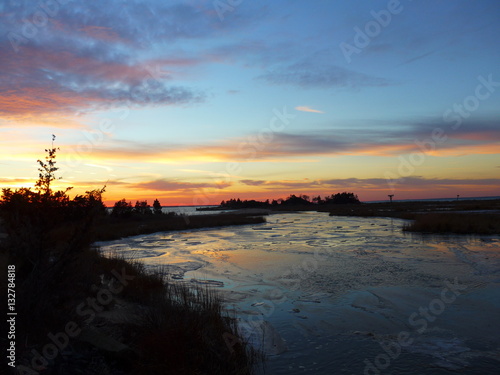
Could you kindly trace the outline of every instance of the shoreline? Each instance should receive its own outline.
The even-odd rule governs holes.
[[[204,282],[216,287],[241,323],[242,333],[251,344],[269,354],[268,365],[271,373],[280,368],[289,368],[294,375],[302,372],[301,366],[317,367],[332,365],[348,367],[349,361],[344,351],[327,354],[328,346],[341,344],[356,351],[361,348],[372,362],[383,350],[377,341],[395,344],[397,333],[405,329],[414,341],[405,354],[418,353],[441,369],[473,362],[469,354],[475,358],[490,358],[493,354],[493,345],[479,350],[475,344],[482,336],[494,339],[498,330],[488,328],[499,307],[489,304],[500,296],[499,281],[495,270],[498,263],[497,240],[476,242],[463,237],[448,239],[442,238],[422,243],[402,234],[399,219],[392,229],[390,219],[330,218],[320,213],[304,214],[287,212],[275,216],[257,232],[250,226],[233,227],[227,230],[189,231],[129,240],[123,250],[143,256],[147,264],[153,265],[162,260],[167,262],[171,272],[182,271],[182,278],[187,286]],[[455,285],[457,275],[459,285],[468,287],[453,303],[445,302],[445,309],[433,315],[426,331],[420,334],[422,315],[412,325],[407,322],[413,313],[419,314],[418,307],[438,306],[436,300],[447,285],[446,279]],[[463,312],[464,308],[475,313],[475,329],[468,329],[468,318]],[[405,358],[392,364],[397,369],[407,363]],[[160,250],[155,259],[150,250],[153,245]],[[314,358],[318,365],[313,366],[307,358]],[[437,325],[447,330],[437,331],[432,328]],[[446,300],[451,301],[451,293],[446,291]],[[487,307],[494,307],[487,314],[483,313]],[[307,345],[311,339],[316,345]],[[438,362],[441,355],[445,362]]]
[[[177,215],[173,216],[169,215],[149,215],[140,217],[122,218],[115,218],[108,216],[99,218],[93,231],[93,236],[94,242],[99,241],[106,241],[117,240],[128,237],[159,232],[181,230],[220,227],[234,225],[259,224],[266,222],[265,217],[251,213],[233,213],[229,214],[223,213],[222,214],[206,215],[197,215],[185,216]]]

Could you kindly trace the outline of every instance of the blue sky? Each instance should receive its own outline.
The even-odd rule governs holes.
[[[0,128],[2,157],[0,184],[4,186],[32,186],[37,171],[34,163],[55,133],[60,150],[61,184],[73,185],[77,191],[108,184],[108,199],[159,199],[165,204],[215,203],[232,197],[275,198],[292,193],[329,194],[345,190],[357,192],[363,200],[384,199],[390,192],[402,198],[498,195],[499,149],[500,48],[499,1],[250,1],[222,0],[77,2],[52,0],[39,3],[22,1],[0,3]]]

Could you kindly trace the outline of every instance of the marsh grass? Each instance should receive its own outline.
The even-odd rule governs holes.
[[[410,223],[403,225],[403,231],[429,233],[442,233],[465,234],[500,235],[500,214],[470,213],[427,213],[423,214],[415,215],[414,220]]]
[[[490,200],[462,200],[446,201],[409,201],[400,202],[396,201],[392,203],[387,202],[375,203],[371,203],[336,205],[323,210],[330,212],[330,216],[346,216],[369,217],[395,217],[405,219],[413,219],[423,214],[434,214],[441,213],[460,214],[464,213],[469,214],[489,214],[494,215],[500,213],[500,199],[492,199]]]
[[[175,374],[253,374],[256,364],[262,361],[263,356],[242,341],[236,344],[228,342],[225,338],[227,334],[236,337],[237,333],[236,320],[228,316],[224,311],[221,298],[214,290],[206,286],[193,287],[177,282],[168,281],[164,287],[163,293],[155,293],[140,314],[143,323],[134,348],[148,361],[137,361],[134,371],[138,374],[148,374],[169,373],[175,368]]]
[[[207,286],[195,286],[168,279],[166,270],[161,267],[152,273],[140,261],[111,254],[105,258],[97,248],[89,248],[74,257],[60,274],[46,276],[38,280],[39,287],[34,291],[32,283],[20,283],[17,289],[18,297],[17,305],[18,317],[17,343],[18,363],[29,364],[32,360],[31,350],[42,351],[44,345],[51,342],[47,336],[49,332],[61,332],[69,321],[75,321],[80,328],[98,333],[98,341],[104,337],[124,345],[129,349],[117,353],[102,348],[93,341],[85,340],[83,335],[75,337],[65,351],[65,357],[60,355],[50,361],[48,368],[53,375],[77,372],[93,374],[92,365],[99,360],[106,370],[102,374],[161,374],[165,373],[184,374],[252,374],[263,360],[264,356],[242,341],[228,343],[224,336],[238,337],[237,321],[226,313],[220,295],[213,289]],[[96,316],[89,321],[78,313],[76,307],[89,299],[95,299],[100,289],[105,288],[113,278],[113,271],[123,272],[132,278],[112,302],[95,311]],[[0,257],[2,269],[10,262],[5,250]],[[40,294],[35,305],[32,300],[35,292]]]
[[[117,218],[110,216],[101,217],[94,229],[93,234],[94,241],[105,241],[119,239],[124,237],[166,231],[192,229],[208,227],[215,227],[233,225],[257,224],[265,222],[265,218],[259,216],[240,214],[218,214],[216,215],[196,215],[185,217],[178,215],[149,215],[140,217],[122,218]]]
[[[226,314],[220,294],[208,286],[194,286],[168,279],[167,268],[158,267],[154,272],[150,271],[138,260],[125,260],[121,257],[113,255],[102,260],[103,268],[98,271],[105,271],[125,267],[127,274],[134,277],[120,295],[120,299],[127,301],[128,309],[131,319],[115,328],[115,336],[122,337],[135,355],[126,374],[160,374],[164,373],[187,374],[252,374],[259,364],[263,363],[264,356],[241,340],[236,344],[227,342],[226,335],[237,337],[238,333],[236,319]]]
[[[0,244],[0,267],[7,270],[7,264],[16,264],[16,343],[17,363],[30,366],[34,358],[33,349],[39,353],[50,343],[49,333],[63,332],[68,321],[74,322],[87,333],[76,337],[63,349],[65,353],[47,361],[45,367],[52,375],[80,373],[94,374],[93,366],[97,362],[103,366],[102,374],[153,374],[164,373],[187,374],[251,374],[264,357],[240,340],[236,345],[227,345],[224,334],[229,334],[237,338],[236,320],[225,314],[219,295],[212,289],[175,283],[167,279],[165,270],[150,271],[136,259],[125,259],[115,254],[103,255],[98,249],[91,246],[94,228],[104,229],[98,224],[106,217],[96,217],[70,221],[53,217],[49,211],[30,210],[28,215],[19,215],[17,211],[5,211],[1,214],[6,218],[4,225],[9,237]],[[78,306],[98,297],[98,293],[114,279],[113,272],[124,273],[132,277],[109,304],[98,306],[94,316],[79,314]],[[190,219],[191,227],[215,226],[239,223],[262,222],[263,218],[251,218],[238,215],[208,217]],[[142,227],[141,231],[182,228],[187,224],[180,218],[155,219],[151,226]],[[123,226],[119,232],[120,236],[132,234],[143,221],[128,223],[112,221],[113,225]],[[128,350],[117,352],[106,348],[108,340],[115,347],[125,346]],[[1,280],[2,295],[6,295],[6,284]]]

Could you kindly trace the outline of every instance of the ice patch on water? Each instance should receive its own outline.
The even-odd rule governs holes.
[[[407,348],[407,350],[413,353],[423,354],[435,358],[434,365],[440,367],[450,370],[459,370],[470,365],[466,354],[472,350],[465,345],[463,341],[457,338],[426,337],[424,338],[420,338]]]
[[[189,281],[194,284],[210,286],[217,287],[224,287],[224,283],[222,281],[212,280],[206,280],[194,279],[194,278]]]
[[[286,351],[287,349],[286,343],[280,334],[270,322],[262,320],[247,322],[242,323],[240,319],[238,326],[239,335],[252,346],[263,351],[267,355],[277,355]]]

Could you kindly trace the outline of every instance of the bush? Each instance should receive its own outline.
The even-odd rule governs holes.
[[[115,203],[113,207],[111,215],[115,217],[120,217],[127,218],[131,216],[133,211],[133,207],[131,202],[128,202],[124,199],[121,200],[116,202]]]

